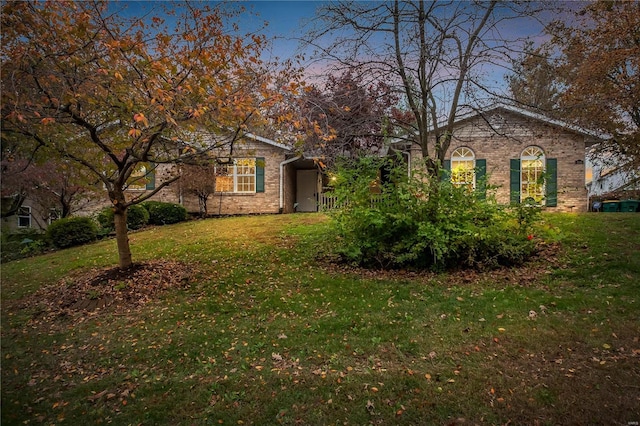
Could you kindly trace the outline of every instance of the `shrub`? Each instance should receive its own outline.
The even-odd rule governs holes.
[[[97,227],[91,218],[85,217],[71,217],[57,220],[50,225],[47,229],[46,234],[49,240],[58,248],[65,248],[83,244],[90,242],[96,239],[97,235]]]
[[[101,229],[102,233],[107,234],[115,229],[114,220],[114,211],[112,207],[105,207],[97,214],[96,219]]]
[[[40,254],[47,250],[48,246],[45,233],[38,229],[30,228],[26,228],[10,234],[2,233],[0,241],[1,246],[0,255],[0,262],[6,262]]]
[[[141,205],[132,205],[127,210],[127,224],[128,228],[133,230],[141,228],[149,222],[149,212]],[[101,227],[102,233],[107,234],[115,229],[114,218],[114,212],[112,207],[106,207],[98,213],[96,218]]]
[[[395,167],[387,160],[366,158],[340,165],[337,171],[335,189],[337,205],[344,206],[332,213],[342,244],[339,254],[346,260],[366,266],[392,267],[410,267],[440,269],[457,267],[490,268],[502,265],[515,265],[524,262],[534,253],[535,245],[528,237],[539,211],[532,207],[508,207],[498,205],[493,197],[471,192],[466,188],[456,187],[449,182],[426,178],[417,174],[407,179],[405,167]],[[386,183],[379,180],[383,169],[388,177]]]
[[[149,213],[149,223],[155,225],[163,225],[177,223],[187,219],[187,212],[186,208],[178,204],[155,201],[148,201],[141,204],[146,208]]]
[[[127,210],[127,224],[130,229],[139,229],[145,225],[149,222],[150,215],[146,208],[141,205],[131,205]]]

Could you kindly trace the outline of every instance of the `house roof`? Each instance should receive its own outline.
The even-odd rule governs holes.
[[[275,141],[271,139],[267,138],[251,133],[246,133],[245,132],[244,137],[276,147],[285,150],[290,151],[294,150],[292,148],[288,146]]]
[[[496,111],[501,110],[517,114],[555,126],[559,127],[587,136],[603,140],[610,139],[611,135],[594,131],[560,120],[548,117],[548,116],[526,109],[503,103],[496,103],[488,107],[478,110],[474,110],[460,116],[455,120],[454,124],[458,124],[471,118]],[[443,126],[445,122],[439,123],[439,127]]]

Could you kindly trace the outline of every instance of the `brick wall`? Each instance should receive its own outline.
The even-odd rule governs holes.
[[[265,191],[261,193],[239,194],[215,193],[208,198],[208,210],[210,215],[257,214],[264,213],[278,213],[280,208],[279,202],[280,198],[279,189],[280,185],[279,174],[280,163],[285,160],[285,151],[280,148],[260,142],[248,142],[234,147],[233,158],[245,158],[264,157],[264,177]],[[177,203],[181,202],[190,213],[198,213],[199,209],[197,197],[183,193],[179,180],[154,195],[153,200]],[[159,165],[156,176],[156,185],[160,184],[175,172],[174,166],[168,165]]]
[[[455,130],[446,158],[450,158],[452,152],[459,147],[467,147],[474,151],[476,159],[486,159],[489,184],[498,186],[496,193],[497,202],[510,203],[510,159],[519,159],[523,150],[532,145],[542,148],[547,158],[556,158],[558,163],[557,177],[558,189],[558,206],[548,208],[553,211],[587,211],[587,191],[585,185],[585,135],[505,110],[498,110],[488,115],[473,117],[465,121],[460,122]],[[420,160],[421,156],[419,146],[412,150],[412,158]],[[429,153],[433,152],[432,145]]]

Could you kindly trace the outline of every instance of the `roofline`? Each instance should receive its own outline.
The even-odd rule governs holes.
[[[289,151],[293,151],[294,150],[290,147],[286,145],[277,142],[271,139],[267,138],[248,132],[249,133],[244,133],[243,136],[254,140],[260,142],[285,150]]]
[[[584,135],[589,136],[603,140],[611,139],[611,135],[594,131],[559,120],[551,118],[545,115],[504,103],[495,103],[481,110],[475,110],[458,117],[453,124],[457,124],[472,117],[491,112],[495,110],[502,109],[528,117],[552,125],[564,128]],[[442,122],[437,126],[442,127],[447,123],[446,122]]]

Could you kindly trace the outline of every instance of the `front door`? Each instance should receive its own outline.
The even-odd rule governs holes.
[[[296,200],[297,206],[296,211],[301,212],[317,212],[317,188],[318,174],[317,170],[297,170],[296,195]]]

